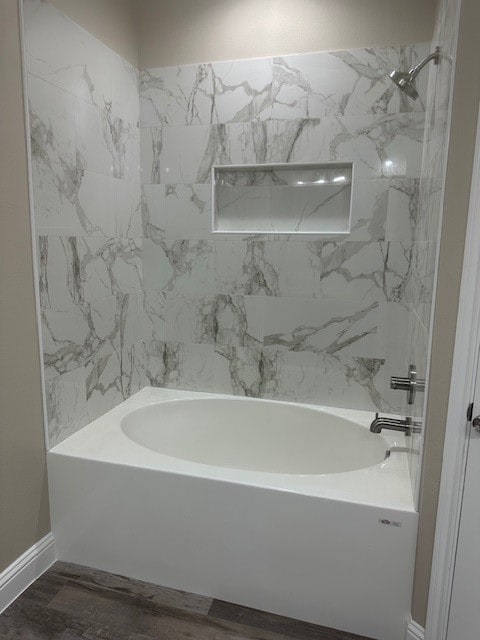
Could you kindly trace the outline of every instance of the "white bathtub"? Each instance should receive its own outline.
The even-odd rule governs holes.
[[[404,436],[395,433],[371,434],[367,428],[373,414],[336,409],[173,390],[146,388],[48,452],[48,462],[53,527],[59,559],[81,564],[383,640],[403,640],[406,619],[409,614],[417,520],[412,499],[406,453],[394,452],[385,459],[387,449],[406,446]]]

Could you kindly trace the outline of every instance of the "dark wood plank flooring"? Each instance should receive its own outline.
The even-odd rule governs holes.
[[[182,592],[75,565],[58,562],[22,594],[0,617],[0,640],[370,640],[359,636],[223,602],[206,597]]]

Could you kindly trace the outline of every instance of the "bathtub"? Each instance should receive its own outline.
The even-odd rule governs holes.
[[[59,559],[383,640],[403,640],[410,606],[417,522],[405,453],[390,449],[408,446],[402,433],[371,434],[368,428],[372,413],[186,391],[146,388],[47,452],[53,529]]]

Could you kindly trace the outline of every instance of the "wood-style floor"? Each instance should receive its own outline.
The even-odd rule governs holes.
[[[334,630],[187,593],[173,590],[75,565],[58,562],[28,589],[0,616],[0,640],[369,640],[356,635]]]

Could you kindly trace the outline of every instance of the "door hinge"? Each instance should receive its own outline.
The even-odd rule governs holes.
[[[467,421],[469,422],[471,421],[473,417],[473,414],[474,402],[470,403],[467,409]]]

